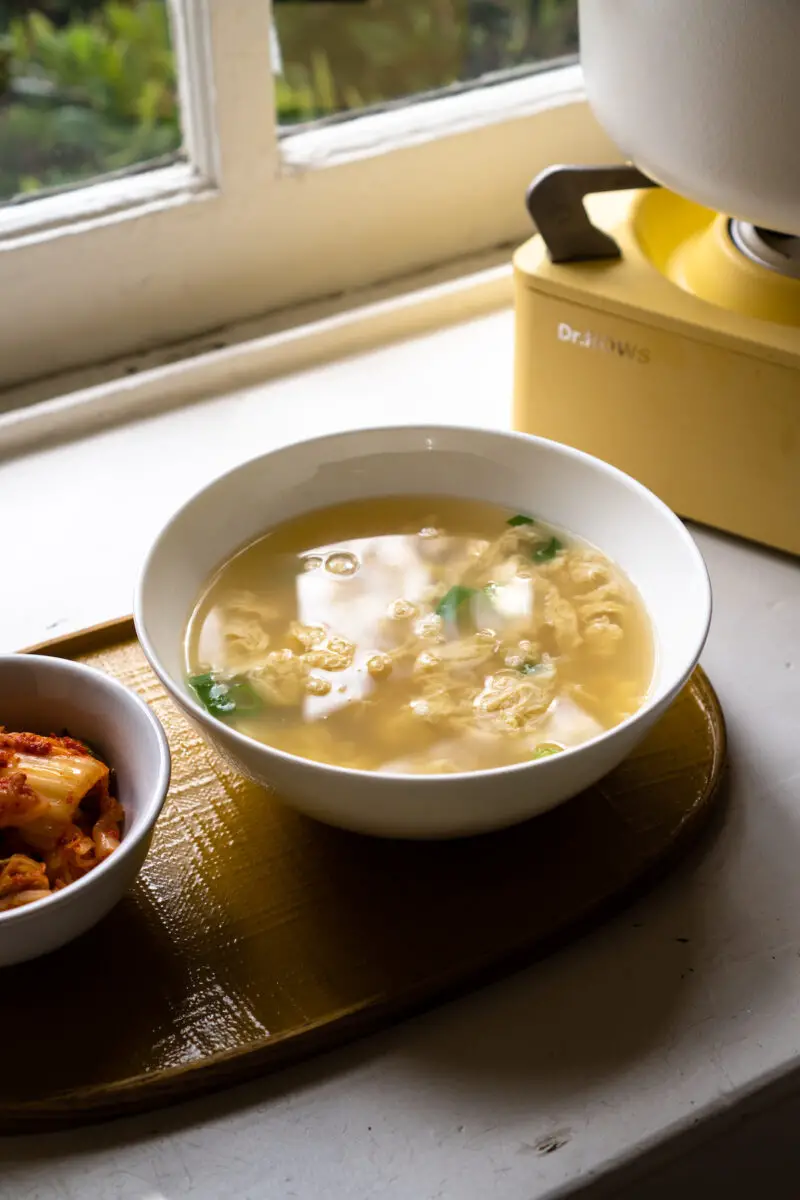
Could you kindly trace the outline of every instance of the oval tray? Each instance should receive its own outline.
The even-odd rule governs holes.
[[[650,882],[698,833],[712,809],[726,753],[724,724],[717,698],[700,670],[638,751],[599,786],[543,817],[504,833],[450,843],[405,843],[374,840],[338,832],[295,815],[268,793],[234,774],[183,720],[146,664],[128,619],[34,648],[34,652],[81,659],[118,677],[152,704],[167,732],[173,755],[172,787],[147,861],[135,889],[103,922],[75,943],[43,959],[1,972],[5,1041],[0,1079],[0,1130],[13,1133],[100,1119],[177,1101],[310,1056],[529,963],[616,909]]]

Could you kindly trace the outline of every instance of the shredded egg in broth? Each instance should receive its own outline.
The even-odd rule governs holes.
[[[601,551],[525,513],[512,513],[490,504],[454,498],[399,496],[357,501],[308,513],[274,528],[235,555],[210,579],[189,620],[184,648],[189,684],[209,711],[251,737],[295,755],[356,769],[423,774],[480,770],[544,758],[592,738],[633,714],[644,702],[653,674],[654,657],[651,624],[635,587]]]

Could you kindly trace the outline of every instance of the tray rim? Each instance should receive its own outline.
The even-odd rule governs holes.
[[[56,657],[70,657],[101,650],[122,640],[138,640],[133,615],[128,615],[101,622],[33,644],[17,652],[23,654],[50,655]]]
[[[207,1056],[192,1063],[165,1068],[154,1075],[140,1073],[112,1083],[96,1084],[54,1094],[46,1100],[11,1105],[0,1103],[0,1136],[30,1135],[100,1123],[193,1101],[218,1090],[245,1084],[274,1070],[296,1065],[392,1027],[396,1023],[510,977],[594,929],[649,891],[702,835],[717,814],[726,774],[728,741],[725,717],[716,691],[702,667],[697,667],[685,686],[699,692],[701,712],[713,714],[712,756],[709,762],[709,784],[701,802],[697,803],[681,822],[667,849],[646,861],[638,875],[570,923],[529,945],[522,945],[473,965],[467,972],[456,967],[396,997],[369,999],[318,1018],[299,1035],[292,1030]],[[58,636],[25,648],[18,653],[70,657],[101,651],[123,642],[138,642],[133,616],[123,616]]]

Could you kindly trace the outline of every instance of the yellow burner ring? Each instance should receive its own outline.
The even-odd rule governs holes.
[[[743,315],[788,326],[800,327],[800,279],[790,277],[752,261],[734,243],[731,237],[728,218],[660,189],[644,192],[638,197],[633,210],[634,234],[644,254],[660,273],[685,291],[705,301]]]

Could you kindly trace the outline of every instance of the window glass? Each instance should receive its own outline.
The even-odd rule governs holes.
[[[287,125],[351,111],[460,84],[473,82],[493,73],[529,67],[576,54],[578,45],[577,0],[366,0],[340,3],[335,0],[278,0],[273,8],[278,52],[276,56],[278,122]]]
[[[165,0],[37,0],[33,3],[0,0],[0,201],[23,197],[125,170],[162,163],[175,157],[181,145],[175,66]]]

